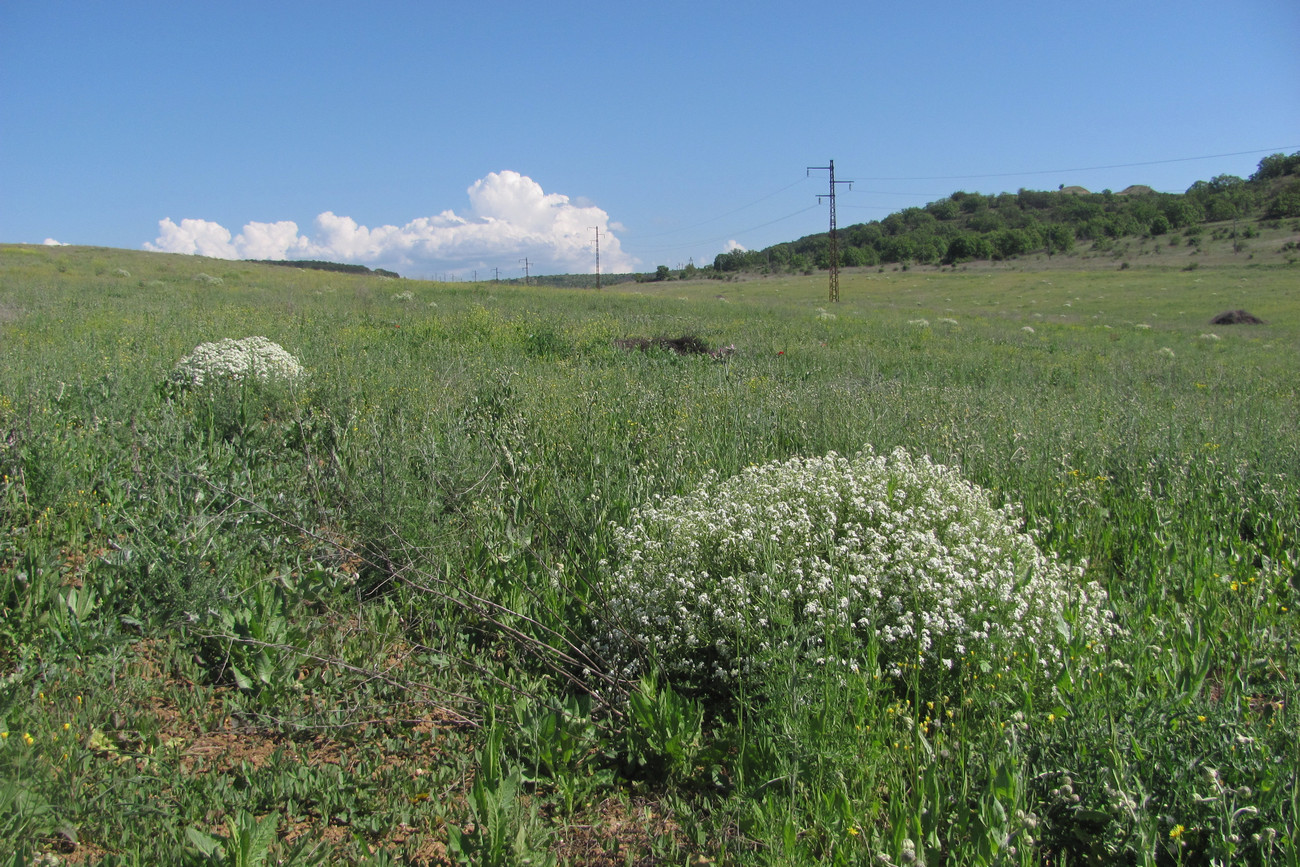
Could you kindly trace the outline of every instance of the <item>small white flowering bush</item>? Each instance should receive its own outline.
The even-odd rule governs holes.
[[[1043,554],[1022,527],[1017,507],[994,507],[987,492],[961,477],[958,471],[896,449],[888,458],[866,449],[851,460],[833,453],[821,458],[797,458],[750,468],[729,480],[711,476],[691,494],[662,499],[633,513],[629,525],[616,529],[617,565],[602,561],[602,591],[617,626],[602,630],[598,650],[632,674],[639,649],[648,650],[669,674],[723,689],[781,653],[792,652],[810,664],[835,665],[856,672],[868,667],[897,677],[915,670],[944,674],[972,654],[983,662],[1018,650],[1047,663],[1060,658],[1067,633],[1098,642],[1111,632],[1104,591],[1083,579],[1083,570]]]
[[[227,339],[201,344],[179,362],[172,372],[171,381],[176,384],[198,386],[215,381],[274,380],[292,382],[303,376],[304,370],[296,358],[277,344],[264,337],[257,336],[240,339]]]

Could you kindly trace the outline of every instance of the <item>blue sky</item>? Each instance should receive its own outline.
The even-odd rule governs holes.
[[[67,2],[0,1],[0,242],[57,242],[254,258],[329,258],[447,279],[521,276],[525,257],[534,273],[591,271],[598,228],[603,272],[705,263],[734,244],[755,249],[826,229],[826,173],[804,171],[833,159],[840,180],[839,224],[863,222],[961,190],[988,192],[1078,184],[1096,191],[1139,183],[1175,193],[1218,174],[1249,175],[1268,152],[1300,150],[1300,3],[1290,0],[1099,2],[732,3],[422,2]]]

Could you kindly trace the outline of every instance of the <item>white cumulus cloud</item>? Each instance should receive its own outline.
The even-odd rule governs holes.
[[[747,248],[734,239],[727,241],[723,252],[728,253],[736,251],[746,252]]]
[[[623,228],[593,203],[575,203],[561,193],[546,193],[538,183],[526,176],[509,170],[489,174],[468,187],[469,216],[461,216],[449,210],[400,225],[365,226],[327,210],[316,217],[312,235],[303,235],[294,221],[248,222],[237,236],[218,223],[200,219],[160,220],[158,238],[143,246],[149,250],[234,259],[324,259],[382,267],[410,274],[455,270],[513,268],[519,258],[528,257],[533,271],[584,273],[594,271],[593,243],[596,227],[601,231],[602,271],[632,271],[639,262],[622,251],[618,237],[610,233]]]
[[[144,248],[155,251],[190,254],[229,259],[239,258],[239,254],[231,240],[231,233],[219,224],[208,220],[186,218],[178,225],[168,217],[159,222],[160,234],[153,244],[146,243]]]
[[[273,223],[251,222],[245,225],[240,235],[235,241],[235,246],[242,258],[265,259],[288,258],[301,245],[296,222],[291,221],[281,221]]]

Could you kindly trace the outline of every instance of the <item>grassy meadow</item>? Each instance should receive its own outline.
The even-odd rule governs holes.
[[[606,292],[395,280],[102,248],[0,245],[0,864],[1050,864],[1298,864],[1300,850],[1300,265],[1225,255],[1191,270],[1165,252],[1114,260],[847,272],[832,306],[825,275],[622,285]],[[724,694],[657,674],[650,660],[629,677],[602,665],[590,642],[607,621],[604,577],[626,557],[615,532],[647,505],[774,460],[859,451],[927,455],[1021,511],[1039,546],[1105,588],[1116,631],[1103,645],[1077,640],[1063,621],[1060,660],[970,654],[944,679],[770,667],[750,689]],[[168,372],[199,343],[258,335],[279,343],[309,371],[302,382],[167,388]],[[724,358],[619,349],[616,339],[689,336],[736,351]],[[1213,315],[1242,307],[1266,324],[1211,326]]]

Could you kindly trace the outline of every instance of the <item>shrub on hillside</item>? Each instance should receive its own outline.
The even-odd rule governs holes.
[[[617,563],[602,562],[601,588],[612,616],[595,649],[632,676],[642,653],[653,655],[659,668],[680,681],[726,692],[759,672],[775,656],[795,655],[805,664],[900,676],[916,671],[943,676],[974,654],[982,662],[1018,652],[1030,654],[1044,668],[1062,657],[1068,635],[1100,643],[1112,629],[1104,591],[1083,579],[1083,570],[1040,552],[1031,534],[1022,531],[1017,507],[994,507],[987,492],[961,477],[958,471],[897,449],[887,458],[867,449],[851,460],[835,454],[764,464],[725,480],[710,475],[693,493],[662,499],[633,513],[627,526],[616,528]]]

